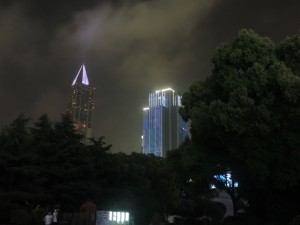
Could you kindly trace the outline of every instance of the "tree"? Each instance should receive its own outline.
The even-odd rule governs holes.
[[[28,130],[28,123],[30,122],[30,118],[26,118],[24,114],[20,114],[18,117],[7,126],[3,127],[0,134],[0,147],[2,151],[5,151],[15,155],[24,151],[23,146],[24,148],[28,147],[29,140],[30,138]]]
[[[300,76],[300,36],[296,35],[295,35],[291,37],[288,37],[280,43],[279,44],[276,49],[276,54],[279,60],[283,61],[287,67],[291,68],[294,74],[298,76]]]
[[[101,184],[101,191],[102,195],[97,206],[110,209],[119,210],[128,210],[135,218],[135,222],[138,224],[148,224],[154,212],[163,213],[172,205],[174,200],[174,182],[170,172],[164,163],[163,159],[152,155],[148,155],[133,153],[130,156],[123,153],[118,153],[116,154],[110,154],[106,155],[105,160],[101,160],[102,168],[98,173],[99,186]]]
[[[54,124],[55,142],[58,146],[63,147],[67,146],[70,144],[78,144],[80,143],[82,139],[82,135],[77,132],[74,126],[74,124],[70,115],[68,114],[63,114],[61,117],[61,121],[57,122]]]
[[[1,173],[2,175],[0,181],[1,190],[2,190],[0,198],[5,202],[12,202],[20,204],[25,204],[26,201],[33,202],[39,201],[46,196],[45,191],[42,186],[43,180],[40,176],[42,173],[40,156],[34,150],[33,145],[33,139],[29,131],[28,126],[30,119],[25,117],[24,114],[20,114],[12,123],[2,129],[0,136],[0,143]]]
[[[272,40],[260,36],[253,31],[244,29],[240,31],[232,43],[221,45],[217,50],[212,60],[214,67],[212,74],[204,81],[200,81],[192,85],[189,90],[183,96],[183,107],[180,112],[184,119],[191,122],[192,145],[199,149],[205,160],[217,171],[217,167],[230,168],[234,179],[238,179],[240,187],[239,191],[252,201],[252,208],[256,213],[261,212],[261,216],[268,219],[272,215],[274,220],[280,215],[288,217],[277,211],[288,212],[277,205],[273,208],[272,201],[278,195],[285,196],[290,191],[299,187],[300,177],[300,154],[299,150],[300,142],[300,134],[299,130],[300,120],[300,80],[297,66],[290,68],[299,56],[299,37],[284,40],[277,48]],[[297,51],[291,51],[291,46]]]
[[[135,153],[128,155],[121,153],[114,154],[110,152],[111,145],[106,144],[103,137],[91,139],[90,145],[84,145],[81,141],[81,137],[74,128],[73,123],[68,115],[62,115],[61,120],[52,124],[47,115],[43,115],[29,127],[27,118],[22,115],[0,131],[0,168],[2,176],[0,178],[0,191],[1,209],[11,205],[7,211],[21,208],[32,209],[39,204],[43,209],[36,208],[34,212],[35,218],[39,217],[39,213],[58,204],[64,212],[73,212],[78,210],[80,205],[87,200],[95,202],[99,209],[129,210],[135,217],[135,221],[139,224],[149,224],[150,217],[155,212],[162,213],[176,205],[178,196],[173,175],[163,159],[154,156]]]

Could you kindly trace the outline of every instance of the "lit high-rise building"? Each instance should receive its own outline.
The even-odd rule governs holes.
[[[144,154],[153,154],[159,157],[165,157],[167,151],[172,150],[178,148],[180,144],[184,141],[188,134],[188,124],[184,122],[178,112],[179,107],[181,107],[181,98],[172,88],[166,88],[168,89],[159,90],[149,94],[149,106],[143,109],[144,113],[143,125],[142,148]]]
[[[94,96],[95,88],[89,85],[89,81],[87,75],[86,69],[84,63],[80,68],[71,86],[71,91],[68,97],[67,102],[67,107],[66,111],[70,114],[73,120],[75,129],[79,132],[83,137],[82,143],[88,144],[89,140],[92,136],[92,126],[94,106]]]

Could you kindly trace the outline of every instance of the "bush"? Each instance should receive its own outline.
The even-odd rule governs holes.
[[[31,213],[32,213],[32,224],[35,225],[43,225],[44,223],[44,218],[48,211],[47,209],[41,208],[35,208],[37,209],[33,209]]]
[[[32,220],[32,216],[31,215],[27,210],[23,209],[15,209],[11,211],[10,216],[10,221],[12,224],[21,225],[31,225]]]

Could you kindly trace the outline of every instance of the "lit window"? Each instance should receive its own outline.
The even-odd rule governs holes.
[[[123,212],[121,212],[121,222],[123,223],[125,220],[125,213]]]
[[[121,217],[120,219],[121,215],[120,217],[120,212],[117,212],[117,221],[119,224]]]

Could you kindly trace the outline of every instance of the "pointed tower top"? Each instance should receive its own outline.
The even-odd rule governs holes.
[[[76,83],[81,83],[87,85],[89,85],[89,83],[86,70],[84,63],[83,63],[78,72],[72,84],[73,87]],[[80,82],[77,81],[82,71],[82,81]]]

